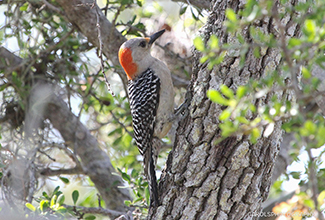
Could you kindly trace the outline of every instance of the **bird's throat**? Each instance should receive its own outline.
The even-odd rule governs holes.
[[[138,68],[136,63],[133,62],[132,53],[131,49],[126,47],[125,48],[121,48],[119,51],[119,60],[121,64],[121,65],[125,71],[129,80],[134,79],[136,73]]]

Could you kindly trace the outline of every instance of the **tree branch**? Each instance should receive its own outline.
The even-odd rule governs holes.
[[[65,141],[69,143],[73,143],[73,147],[80,158],[86,175],[88,175],[93,182],[103,198],[108,208],[119,211],[123,211],[131,209],[124,204],[124,200],[131,200],[128,190],[120,187],[124,185],[122,180],[118,175],[114,175],[115,170],[112,165],[106,153],[99,148],[97,140],[91,135],[89,131],[69,109],[65,102],[56,95],[51,94],[46,101],[48,105],[45,115],[52,123],[54,128],[56,128],[60,133]]]
[[[207,0],[173,0],[171,1],[177,2],[181,2],[186,3],[186,4],[195,6],[201,9],[208,9],[206,10],[210,9],[210,6],[211,2]]]
[[[73,167],[75,168],[67,169],[61,169],[55,170],[48,168],[46,168],[41,171],[40,172],[41,175],[50,176],[67,175],[78,174],[82,174],[83,172],[83,170],[79,167]]]
[[[119,186],[124,186],[122,179],[118,175],[114,175],[115,171],[107,154],[98,147],[98,143],[95,137],[91,135],[89,131],[70,110],[64,101],[59,97],[53,94],[51,86],[48,84],[37,83],[32,90],[35,94],[37,91],[41,91],[42,97],[36,99],[32,97],[30,103],[30,109],[37,109],[39,105],[43,105],[48,106],[44,112],[44,117],[50,120],[54,128],[58,130],[67,144],[69,143],[81,160],[82,168],[87,176],[88,175],[97,188],[106,204],[107,208],[121,212],[125,212],[131,209],[124,204],[124,200],[131,200],[128,190]],[[2,47],[0,47],[0,70],[8,72],[14,69],[18,66],[22,66],[23,60],[9,51]]]
[[[98,25],[99,23],[102,45],[102,51],[105,56],[112,62],[113,66],[118,67],[120,66],[117,56],[119,48],[122,43],[126,41],[126,39],[114,26],[111,22],[109,22],[96,3],[93,7],[89,6],[89,2],[82,0],[73,0],[69,1],[61,0],[57,0],[58,4],[62,7],[69,21],[79,29],[88,39],[92,44],[99,48],[100,48],[100,42],[98,37],[97,16],[98,18]],[[127,85],[127,79],[124,73],[121,68],[116,68],[117,72],[123,81],[124,85]]]
[[[76,206],[72,206],[63,204],[64,207],[68,209],[76,210],[80,211],[84,213],[93,214],[100,214],[105,216],[109,216],[111,218],[116,218],[120,216],[126,214],[124,213],[108,209],[105,209],[101,207],[90,207]]]

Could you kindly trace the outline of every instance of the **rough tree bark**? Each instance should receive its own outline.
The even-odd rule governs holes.
[[[223,107],[213,103],[207,98],[206,93],[207,89],[218,89],[222,83],[233,89],[246,84],[250,78],[258,80],[265,77],[266,71],[275,69],[281,62],[280,49],[267,48],[263,50],[260,58],[254,57],[252,49],[248,50],[244,67],[239,69],[239,53],[228,54],[223,63],[215,67],[212,71],[208,70],[207,65],[199,63],[201,53],[195,52],[194,57],[195,61],[190,91],[193,95],[192,103],[190,107],[190,115],[180,123],[174,147],[170,154],[159,185],[161,205],[149,215],[149,219],[258,219],[257,213],[261,210],[261,205],[267,198],[271,182],[272,172],[282,138],[281,122],[276,123],[272,134],[267,137],[262,137],[253,145],[245,135],[240,135],[229,137],[218,143],[220,139],[220,133],[218,117]],[[201,34],[206,41],[212,34],[216,34],[222,43],[235,42],[231,35],[226,33],[223,23],[225,19],[225,8],[231,8],[235,11],[241,9],[246,1],[235,0],[229,1],[218,0],[212,2],[212,9],[206,25],[202,28]],[[272,33],[275,37],[280,37],[273,17],[265,17],[262,21],[253,23],[255,27],[266,33]],[[291,23],[285,37],[295,36],[298,32],[299,26]],[[262,106],[268,103],[271,96],[265,96],[255,101],[255,106]],[[280,20],[284,26],[291,21],[290,15]],[[251,42],[247,29],[242,31],[247,42]],[[287,95],[280,91],[274,93],[280,98]],[[274,1],[274,10],[279,10],[278,6],[279,2]],[[290,4],[297,4],[293,0]],[[251,119],[255,118],[252,114]]]

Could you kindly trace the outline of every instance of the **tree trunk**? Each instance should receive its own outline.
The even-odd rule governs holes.
[[[266,76],[266,71],[275,70],[281,61],[280,49],[266,48],[261,54],[260,58],[256,58],[253,54],[253,49],[249,49],[246,55],[245,65],[240,69],[239,65],[240,57],[239,53],[232,56],[228,54],[221,65],[216,66],[210,71],[205,64],[199,64],[201,54],[196,51],[194,55],[195,60],[190,90],[193,96],[188,117],[180,122],[174,147],[169,155],[166,166],[159,184],[161,206],[149,214],[149,219],[248,219],[257,219],[261,209],[261,205],[267,198],[271,182],[272,172],[282,138],[281,122],[277,122],[271,135],[267,137],[262,137],[253,145],[246,135],[239,135],[225,138],[220,143],[221,132],[218,125],[219,121],[218,117],[224,108],[210,101],[206,95],[208,89],[217,89],[223,84],[234,90],[240,85],[244,85],[251,79],[258,80]],[[206,42],[213,33],[218,37],[221,43],[230,43],[234,40],[231,35],[226,32],[223,26],[226,8],[232,8],[235,12],[244,7],[244,1],[212,1],[212,10],[207,22],[200,32]],[[258,27],[263,33],[273,34],[279,38],[273,17],[264,17],[262,22],[254,22],[254,26]],[[255,100],[256,107],[265,105],[270,101],[270,97],[274,94],[281,98],[286,95],[279,91]],[[285,37],[297,35],[299,27],[294,24]],[[247,42],[251,42],[248,30],[243,29],[242,33]],[[284,25],[291,20],[290,16],[280,20]],[[273,9],[278,10],[279,2],[275,0]],[[253,114],[249,119],[254,119]]]

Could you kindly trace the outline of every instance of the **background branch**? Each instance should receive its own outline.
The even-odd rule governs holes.
[[[195,6],[201,9],[210,9],[211,1],[205,0],[173,0],[171,1],[177,2],[181,2],[191,5]]]
[[[83,171],[91,178],[106,204],[107,208],[122,212],[129,210],[131,209],[124,204],[124,200],[131,200],[128,190],[119,186],[124,186],[123,182],[119,175],[114,175],[115,171],[107,154],[98,147],[98,143],[95,137],[91,135],[89,131],[70,110],[62,98],[59,97],[54,94],[51,89],[51,85],[38,83],[34,87],[32,90],[37,91],[37,90],[42,91],[42,100],[38,99],[30,103],[30,108],[34,108],[42,102],[46,107],[45,113],[44,117],[50,120],[54,128],[58,130],[67,144],[70,143],[72,148],[76,150],[76,154],[80,157]],[[0,46],[0,55],[3,59],[0,63],[0,70],[9,70],[21,65],[22,59]]]

